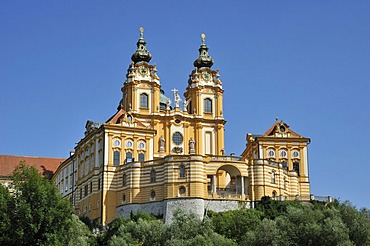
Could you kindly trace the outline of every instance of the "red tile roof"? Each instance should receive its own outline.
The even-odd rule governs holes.
[[[0,177],[4,177],[11,176],[12,173],[18,165],[19,165],[20,161],[25,161],[26,165],[33,166],[38,169],[40,173],[45,174],[47,174],[54,173],[60,164],[60,163],[66,159],[62,158],[54,158],[38,157],[22,156],[18,156],[0,155]]]

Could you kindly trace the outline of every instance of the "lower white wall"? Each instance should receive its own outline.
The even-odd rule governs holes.
[[[240,208],[250,208],[251,204],[248,202],[233,201],[225,200],[206,200],[198,198],[180,198],[176,199],[170,199],[159,202],[153,202],[141,204],[132,204],[122,205],[118,207],[116,213],[117,217],[122,216],[128,218],[131,213],[135,213],[139,211],[144,211],[157,216],[163,216],[165,223],[172,223],[173,219],[173,214],[176,209],[180,207],[186,211],[192,212],[197,215],[199,219],[203,219],[205,212],[211,210],[215,212],[223,212],[231,210],[236,210]]]

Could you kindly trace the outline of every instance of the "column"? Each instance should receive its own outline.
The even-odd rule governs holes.
[[[216,194],[217,193],[216,188],[216,175],[213,175],[212,180],[212,190],[213,194]]]
[[[241,195],[245,195],[244,181],[244,177],[242,175],[241,177]]]

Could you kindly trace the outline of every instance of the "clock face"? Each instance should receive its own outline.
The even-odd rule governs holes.
[[[141,66],[139,69],[139,73],[142,75],[147,75],[148,73],[148,68],[144,66]]]
[[[210,81],[212,77],[210,73],[208,72],[203,72],[202,75],[203,80],[208,81]]]

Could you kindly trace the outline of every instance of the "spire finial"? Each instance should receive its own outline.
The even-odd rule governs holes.
[[[139,28],[140,33],[140,37],[142,40],[144,33],[144,28],[142,27]]]
[[[142,27],[139,28],[140,33],[140,37],[136,44],[137,45],[137,49],[135,53],[132,55],[131,59],[135,64],[143,61],[148,62],[150,61],[152,56],[146,48],[146,43],[143,37],[144,33],[144,28]]]
[[[202,43],[199,49],[198,48],[199,53],[199,57],[194,61],[194,66],[198,68],[205,67],[206,67],[210,68],[213,64],[214,62],[208,52],[208,48],[206,44],[205,43],[205,38],[206,36],[203,32],[201,35],[202,41]]]
[[[205,44],[205,38],[206,36],[203,32],[201,35],[202,40],[202,44]]]

